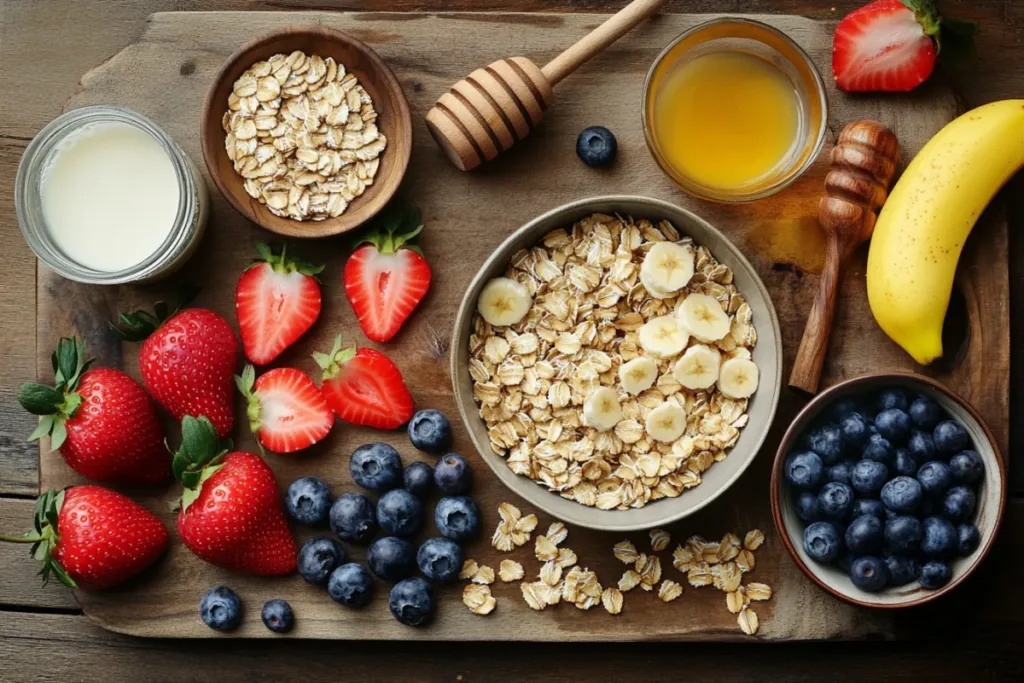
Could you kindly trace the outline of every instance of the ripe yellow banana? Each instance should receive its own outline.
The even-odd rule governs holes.
[[[1007,100],[984,105],[957,118],[936,134],[910,163],[881,210],[871,239],[867,269],[867,288],[870,307],[878,324],[896,342],[918,362],[925,365],[942,356],[941,332],[952,289],[956,266],[964,243],[982,211],[1008,179],[1024,165],[1024,100]]]

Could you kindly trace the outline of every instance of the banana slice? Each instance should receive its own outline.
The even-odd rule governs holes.
[[[641,266],[641,277],[646,276],[646,281],[655,288],[663,292],[676,292],[683,288],[690,280],[694,273],[694,264],[695,258],[693,250],[673,242],[658,242],[648,252]]]
[[[667,401],[650,411],[646,420],[646,431],[655,440],[665,442],[673,442],[683,434],[686,424],[686,414],[682,407],[672,401]]]
[[[651,358],[642,355],[620,366],[619,371],[620,382],[624,390],[631,394],[638,394],[650,388],[658,378],[658,364]]]
[[[731,358],[721,364],[718,381],[718,387],[722,394],[731,399],[740,399],[747,398],[753,394],[757,388],[759,379],[759,369],[753,361],[743,358]]]
[[[706,343],[717,341],[723,338],[730,332],[731,326],[730,317],[722,308],[718,301],[709,295],[695,293],[686,297],[676,313],[685,329],[695,338]]]
[[[647,354],[656,358],[670,358],[679,354],[686,346],[689,339],[689,335],[680,322],[674,315],[664,315],[652,319],[638,329],[638,338],[641,346]],[[729,327],[727,322],[727,332]]]
[[[583,414],[584,424],[600,431],[606,431],[613,428],[622,418],[622,412],[617,393],[611,387],[602,387],[594,391],[584,403]]]
[[[677,382],[687,389],[696,390],[706,389],[712,386],[718,380],[721,363],[721,354],[717,349],[701,344],[690,346],[676,363],[673,370],[673,375]]]
[[[532,300],[525,286],[509,278],[499,277],[491,280],[484,286],[478,300],[478,310],[485,321],[495,326],[508,326],[517,324],[526,316],[532,306]]]
[[[639,278],[641,283],[652,297],[662,299],[672,298],[676,296],[676,293],[663,290],[657,287],[641,268],[641,270]]]

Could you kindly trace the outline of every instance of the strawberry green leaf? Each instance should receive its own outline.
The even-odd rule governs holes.
[[[342,348],[342,336],[338,335],[335,340],[331,350],[328,354],[318,353],[313,353],[312,356],[322,370],[322,379],[327,380],[335,378],[340,373],[342,366],[354,357],[357,349],[354,345],[349,347]]]
[[[52,415],[45,415],[40,420],[37,426],[29,436],[28,435],[27,441],[34,441],[39,439],[43,436],[49,435],[53,428],[55,419],[57,419]]]
[[[25,410],[35,415],[52,415],[58,413],[65,400],[64,393],[54,388],[38,384],[25,383],[19,388],[18,401]]]
[[[65,423],[63,420],[55,420],[53,427],[50,433],[51,442],[50,444],[51,450],[58,450],[63,444],[67,436],[67,431]]]
[[[373,244],[383,254],[393,253],[402,248],[414,248],[408,243],[420,234],[423,228],[418,208],[396,201],[389,204],[373,219],[368,230],[363,234],[357,236],[352,245],[353,249],[364,243]]]

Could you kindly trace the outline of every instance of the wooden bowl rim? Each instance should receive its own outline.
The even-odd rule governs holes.
[[[956,392],[935,379],[909,371],[882,371],[862,374],[842,381],[821,392],[800,410],[787,429],[781,441],[773,464],[770,483],[770,502],[773,520],[784,545],[798,567],[818,586],[834,596],[855,605],[868,608],[890,610],[909,608],[930,602],[951,591],[969,577],[986,558],[1001,526],[1004,514],[1007,490],[1005,462],[995,438],[987,424],[974,407]],[[821,405],[837,398],[839,394],[854,388],[870,386],[881,381],[894,379],[917,383],[941,393],[965,410],[979,425],[994,454],[999,473],[998,507],[993,528],[987,539],[983,539],[979,556],[963,573],[941,588],[927,592],[924,596],[903,602],[889,603],[876,603],[864,601],[836,590],[821,580],[813,570],[805,564],[796,549],[784,523],[781,504],[782,468],[787,452],[807,424],[809,416]]]
[[[248,220],[273,233],[294,238],[323,238],[356,230],[374,217],[393,197],[402,183],[411,159],[413,130],[411,112],[404,89],[392,70],[372,48],[350,34],[340,30],[319,25],[297,25],[279,28],[259,36],[245,43],[232,53],[220,68],[208,87],[201,112],[200,139],[203,157],[209,173],[220,194],[240,213]],[[394,114],[400,134],[408,139],[407,152],[399,157],[382,155],[381,171],[385,163],[394,163],[397,171],[391,181],[382,185],[382,190],[373,198],[377,205],[364,217],[356,221],[345,215],[320,221],[299,221],[289,220],[288,225],[295,224],[295,230],[284,229],[264,223],[247,203],[240,202],[228,188],[217,168],[214,155],[226,154],[220,129],[215,136],[207,125],[213,107],[216,92],[231,70],[254,50],[281,36],[288,36],[298,39],[309,36],[317,36],[349,45],[364,55],[381,78],[386,88],[394,94],[398,107]],[[220,144],[213,144],[214,137]]]

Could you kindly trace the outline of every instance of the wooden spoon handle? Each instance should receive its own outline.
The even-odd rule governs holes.
[[[820,280],[819,289],[810,311],[788,384],[790,388],[813,394],[817,392],[827,349],[834,314],[843,257],[836,239],[828,241],[824,268]]]
[[[669,0],[634,0],[630,4],[611,17],[593,31],[556,57],[541,70],[553,86],[652,14]]]

